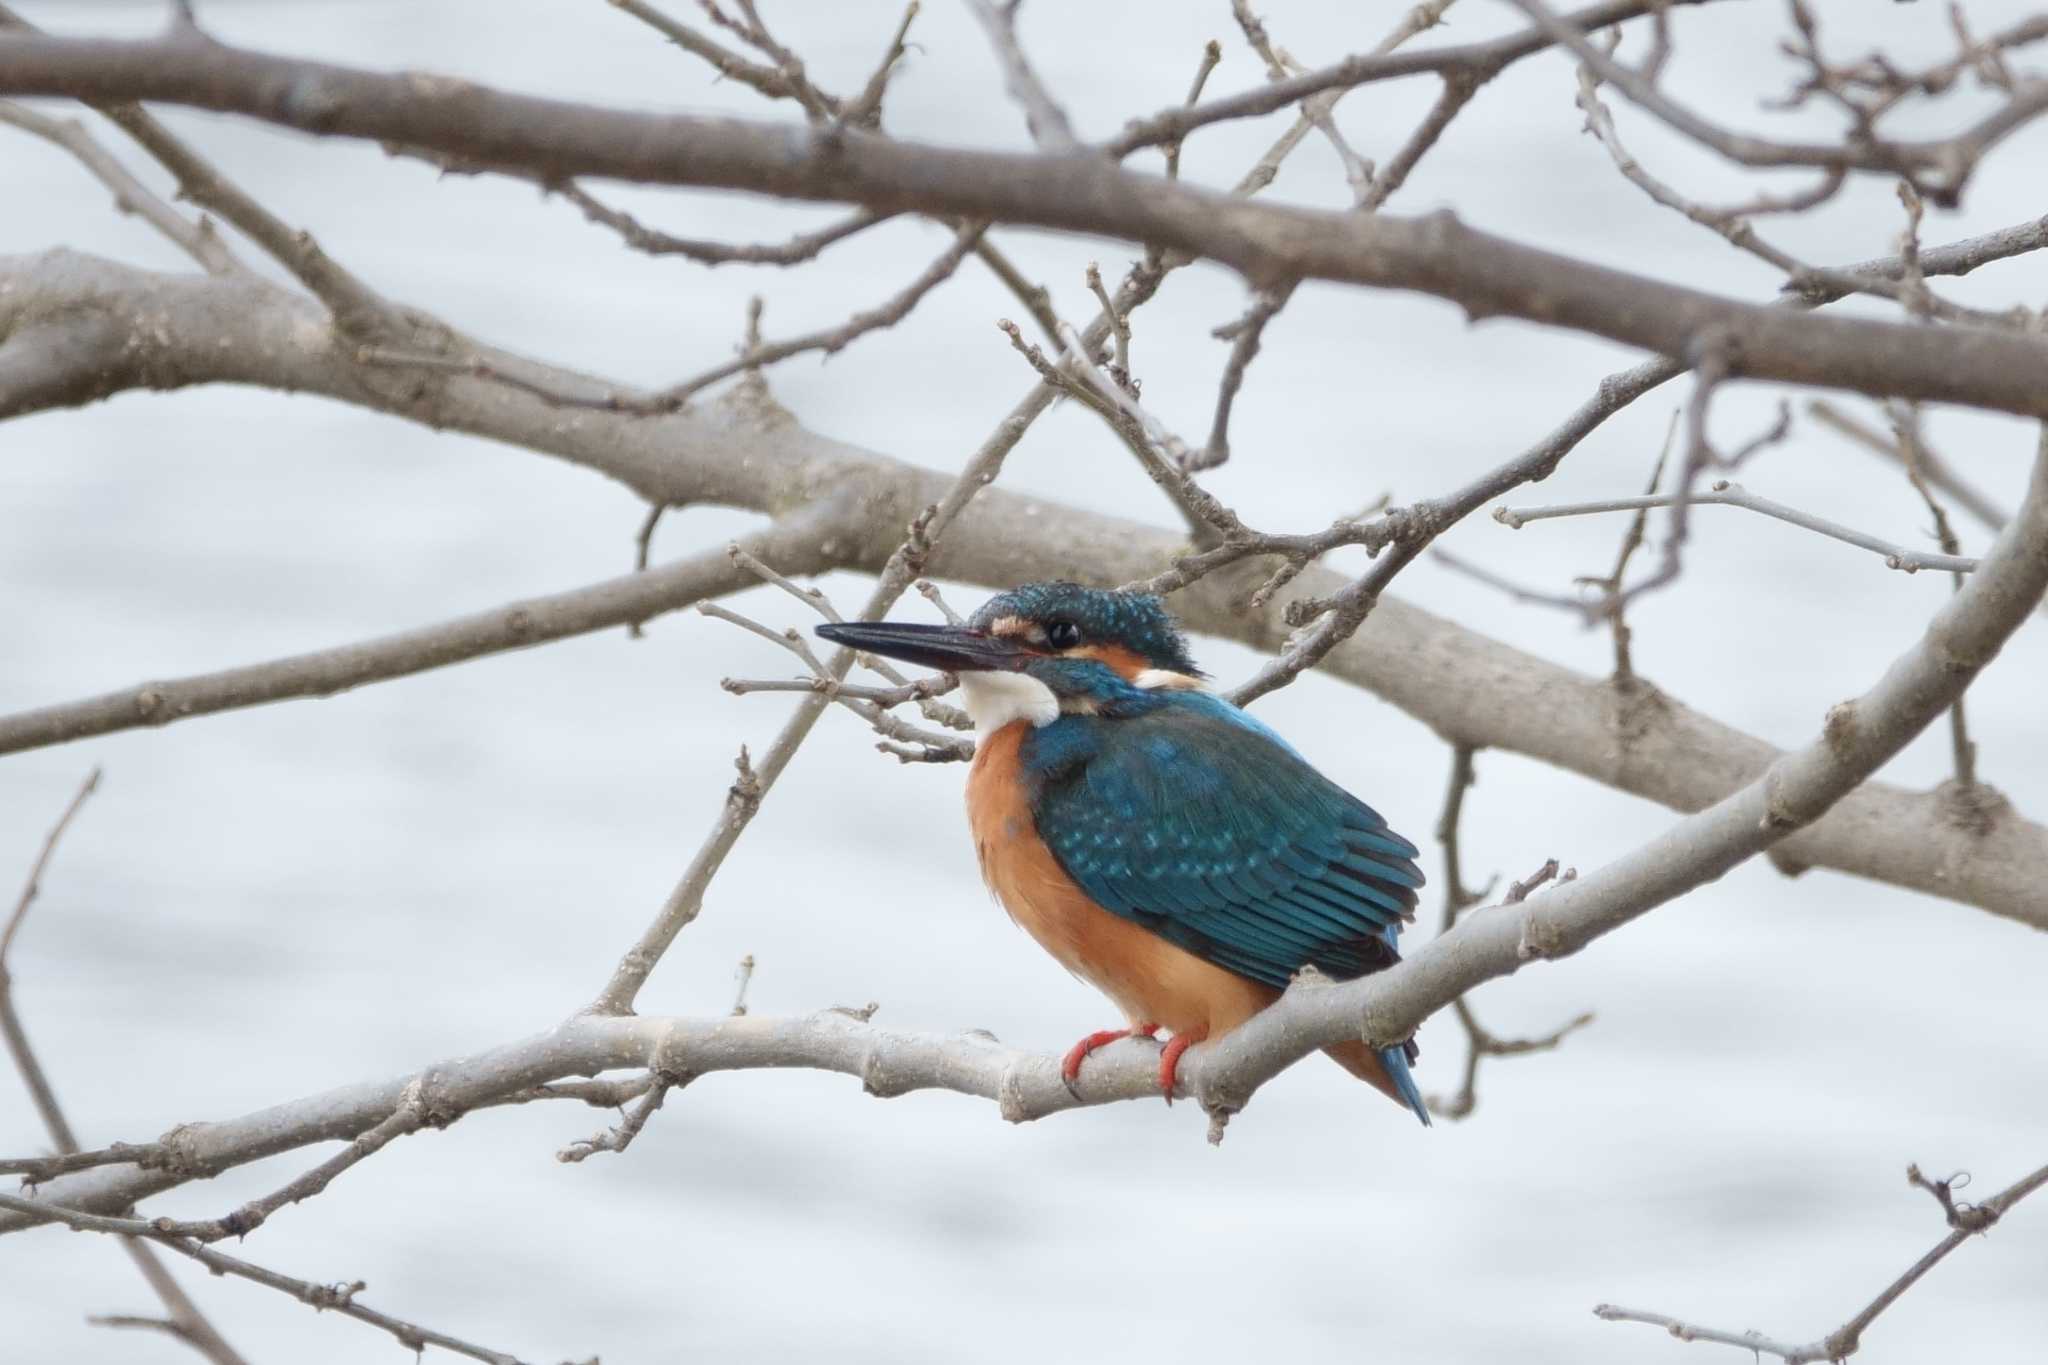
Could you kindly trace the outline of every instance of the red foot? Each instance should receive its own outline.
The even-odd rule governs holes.
[[[1207,1038],[1207,1029],[1178,1033],[1163,1047],[1159,1060],[1158,1081],[1166,1102],[1170,1105],[1173,1101],[1177,1082],[1177,1067],[1182,1055],[1190,1046]]]
[[[1110,1043],[1129,1037],[1153,1037],[1159,1026],[1148,1023],[1141,1023],[1125,1029],[1100,1031],[1089,1034],[1072,1047],[1062,1060],[1062,1074],[1070,1089],[1078,1079],[1082,1063],[1090,1053]]]

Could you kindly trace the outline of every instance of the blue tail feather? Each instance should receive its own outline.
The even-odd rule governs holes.
[[[1410,1107],[1424,1126],[1431,1126],[1431,1118],[1426,1104],[1413,1078],[1405,1050],[1401,1045],[1376,1050],[1378,1059],[1401,1097]]]

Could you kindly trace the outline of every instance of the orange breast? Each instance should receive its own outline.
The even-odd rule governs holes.
[[[1019,749],[1029,727],[1021,720],[981,740],[967,786],[968,813],[985,881],[1016,923],[1068,969],[1109,996],[1131,1023],[1157,1024],[1178,1033],[1220,1036],[1278,998],[1278,991],[1215,966],[1097,905],[1061,868],[1036,831],[1020,779]]]

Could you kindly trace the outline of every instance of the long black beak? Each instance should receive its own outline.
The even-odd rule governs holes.
[[[1015,670],[1036,654],[1010,641],[965,627],[935,624],[883,622],[879,623],[837,623],[818,626],[815,632],[823,638],[848,647],[926,667],[950,672]]]

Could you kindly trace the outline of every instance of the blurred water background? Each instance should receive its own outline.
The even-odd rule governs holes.
[[[937,1093],[878,1103],[840,1075],[721,1074],[674,1098],[627,1154],[565,1167],[552,1154],[607,1116],[561,1105],[486,1113],[397,1144],[265,1228],[246,1253],[295,1276],[369,1281],[365,1302],[533,1359],[933,1361],[1324,1359],[1655,1363],[1732,1357],[1589,1314],[1603,1299],[1800,1340],[1830,1331],[1938,1238],[1939,1217],[1902,1168],[1971,1169],[1980,1195],[2048,1159],[2040,1003],[2048,940],[1978,911],[1819,871],[1788,881],[1759,861],[1556,966],[1485,989],[1476,1008],[1498,1032],[1544,1031],[1588,1008],[1599,1020],[1555,1055],[1487,1067],[1475,1118],[1426,1130],[1328,1064],[1306,1063],[1270,1087],[1212,1151],[1192,1106],[1124,1105],[1010,1128],[985,1103]],[[773,646],[690,614],[381,686],[16,756],[0,763],[0,885],[11,885],[89,765],[107,776],[62,851],[12,960],[25,1019],[86,1141],[130,1140],[484,1047],[545,1026],[588,998],[666,893],[719,806],[737,742],[767,743],[790,700],[725,695],[720,676],[787,674]],[[0,710],[345,642],[622,572],[642,510],[627,492],[573,466],[313,399],[220,388],[136,395],[0,427]],[[642,999],[648,1012],[723,1011],[739,957],[754,954],[758,1013],[880,1001],[884,1021],[1057,1049],[1112,1017],[986,901],[960,815],[960,768],[897,766],[850,716],[827,716]],[[659,384],[730,355],[750,292],[765,292],[771,338],[831,322],[894,291],[944,245],[940,228],[892,222],[799,275],[644,258],[521,184],[436,176],[372,148],[166,110],[172,126],[377,287],[504,345],[628,380]],[[1345,508],[1441,493],[1534,441],[1632,355],[1600,341],[1463,315],[1425,297],[1311,286],[1270,330],[1212,487],[1259,527],[1314,529]],[[1875,557],[1728,509],[1703,510],[1682,582],[1635,613],[1637,666],[1691,705],[1782,745],[1810,738],[1828,705],[1867,686],[1951,589],[1945,577],[1888,573]],[[223,39],[350,64],[426,68],[559,97],[780,118],[598,0],[210,0],[200,14]],[[1580,130],[1571,64],[1555,53],[1517,65],[1483,92],[1389,210],[1442,208],[1513,238],[1745,298],[1770,298],[1772,273],[1637,193]],[[1031,380],[991,322],[1017,307],[973,262],[901,327],[772,372],[776,395],[813,429],[937,468],[958,468]],[[1204,40],[1225,41],[1212,94],[1261,79],[1221,4],[1033,2],[1022,27],[1033,61],[1089,138],[1181,98]],[[2048,1322],[2048,1208],[2028,1207],[1911,1292],[1869,1335],[1867,1361],[2037,1361]],[[172,1340],[86,1326],[85,1315],[154,1308],[125,1258],[103,1240],[42,1230],[0,1245],[0,1360],[186,1361]],[[1668,825],[1671,813],[1511,755],[1484,753],[1465,821],[1468,867],[1518,877],[1549,856],[1591,869]],[[1425,726],[1358,690],[1313,677],[1259,703],[1259,713],[1421,843],[1436,820],[1449,754]],[[978,146],[1027,145],[986,44],[961,5],[929,4],[887,107],[898,135]],[[54,147],[0,140],[0,252],[73,246],[169,271],[188,267]],[[1135,323],[1146,402],[1191,437],[1205,431],[1239,284],[1206,266],[1181,272]],[[1741,476],[1750,488],[1880,534],[1924,544],[1926,514],[1895,472],[1809,423]],[[1984,776],[2037,820],[2048,810],[2047,630],[2027,626],[1969,696]],[[1790,81],[1774,6],[1679,11],[1670,88],[1743,122]],[[1009,459],[1004,485],[1163,524],[1171,511],[1092,417],[1056,410]],[[177,1266],[205,1308],[253,1361],[387,1359],[389,1340],[260,1289]],[[1607,639],[1421,562],[1398,591],[1491,635],[1594,674],[1609,667]],[[1510,532],[1481,516],[1447,538],[1457,554],[1553,590],[1608,567],[1623,522],[1588,518]],[[1611,420],[1525,503],[1637,492],[1683,386]],[[898,18],[892,4],[782,5],[767,12],[828,88],[858,87]],[[1889,185],[1868,181],[1813,216],[1763,226],[1805,259],[1843,264],[1892,251],[1901,219]],[[682,235],[773,240],[836,215],[738,197],[606,189],[613,199]],[[2048,128],[2002,146],[1957,211],[1929,213],[1930,244],[2039,216]],[[2012,502],[2033,445],[2021,422],[1933,411],[1928,434],[1971,480]],[[1924,62],[1950,51],[1945,6],[1817,3],[1845,55],[1879,45]],[[1312,66],[1372,45],[1400,8],[1268,2],[1274,36]],[[1622,109],[1623,131],[1653,170],[1709,203],[1746,199],[1756,185]],[[1079,318],[1086,262],[1121,271],[1128,247],[1006,231],[1003,244]],[[1366,155],[1389,155],[1436,93],[1429,80],[1369,86],[1340,105],[1341,124]],[[302,1169],[306,1151],[153,1201],[150,1212],[214,1215]],[[1283,124],[1205,132],[1185,152],[1189,178],[1227,186]],[[75,2],[21,6],[63,31],[148,32],[166,6]],[[1939,286],[1983,306],[2048,299],[2048,262],[2032,259]],[[1334,207],[1349,202],[1335,156],[1311,137],[1269,194]],[[661,524],[656,558],[718,543],[752,516],[690,509]],[[1424,1088],[1454,1088],[1462,1044],[1446,1017],[1422,1033]],[[1762,427],[1781,393],[1743,385],[1714,409],[1724,439]],[[1948,775],[1947,736],[1932,730],[1884,774],[1923,788]],[[44,1149],[20,1088],[0,1078],[0,1151]],[[1429,43],[1508,30],[1508,6],[1465,0]],[[1256,666],[1248,650],[1203,640],[1198,655],[1227,682]],[[1971,3],[1980,33],[2024,16],[2023,3]],[[772,592],[738,604],[780,625],[801,615]],[[1985,100],[1966,93],[1927,130],[1960,126]],[[1818,110],[1781,126],[1831,133]]]

